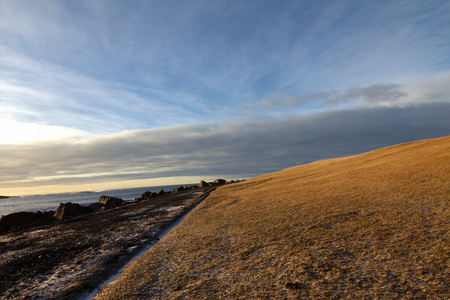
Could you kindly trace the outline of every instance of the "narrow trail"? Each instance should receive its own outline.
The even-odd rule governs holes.
[[[116,279],[123,271],[127,265],[142,255],[154,246],[163,238],[179,225],[180,225],[185,218],[199,205],[209,196],[211,192],[215,190],[215,188],[211,190],[206,192],[200,197],[199,201],[192,207],[185,211],[185,213],[179,216],[179,219],[177,220],[166,229],[157,236],[157,238],[147,245],[142,248],[135,256],[131,257],[129,261],[122,266],[116,273],[112,275],[103,282],[94,290],[85,295],[81,296],[78,300],[88,300],[92,299],[101,288]]]

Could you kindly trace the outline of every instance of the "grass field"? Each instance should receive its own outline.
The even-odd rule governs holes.
[[[157,299],[331,299],[341,298],[370,299],[380,298],[450,299],[450,136],[391,146],[355,156],[320,161],[256,177],[247,181],[218,188],[175,229],[145,254],[130,264],[117,279],[100,290],[96,299],[152,298]]]

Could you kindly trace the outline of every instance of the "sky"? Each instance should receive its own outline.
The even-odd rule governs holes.
[[[377,1],[265,1],[219,0],[113,1],[0,0],[0,195],[18,195],[188,183],[219,178],[247,178],[318,160],[355,154],[386,146],[415,140],[449,135],[450,128],[450,1],[381,0]]]

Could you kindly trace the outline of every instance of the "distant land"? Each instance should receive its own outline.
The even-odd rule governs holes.
[[[139,258],[130,263],[119,277],[101,289],[93,299],[123,299],[131,295],[136,298],[169,299],[314,299],[343,298],[364,299],[387,298],[450,299],[448,284],[450,250],[450,136],[438,138],[417,141],[379,149],[358,155],[319,161],[252,178],[247,181],[217,188],[177,227]]]

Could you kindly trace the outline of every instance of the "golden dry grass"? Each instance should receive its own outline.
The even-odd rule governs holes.
[[[218,188],[175,229],[155,246],[128,266],[116,280],[100,290],[95,299],[151,298],[156,299],[325,299],[348,298],[366,299],[383,298],[448,299],[450,282],[450,185],[450,136],[393,146],[350,157],[320,161],[253,178],[247,181]]]

